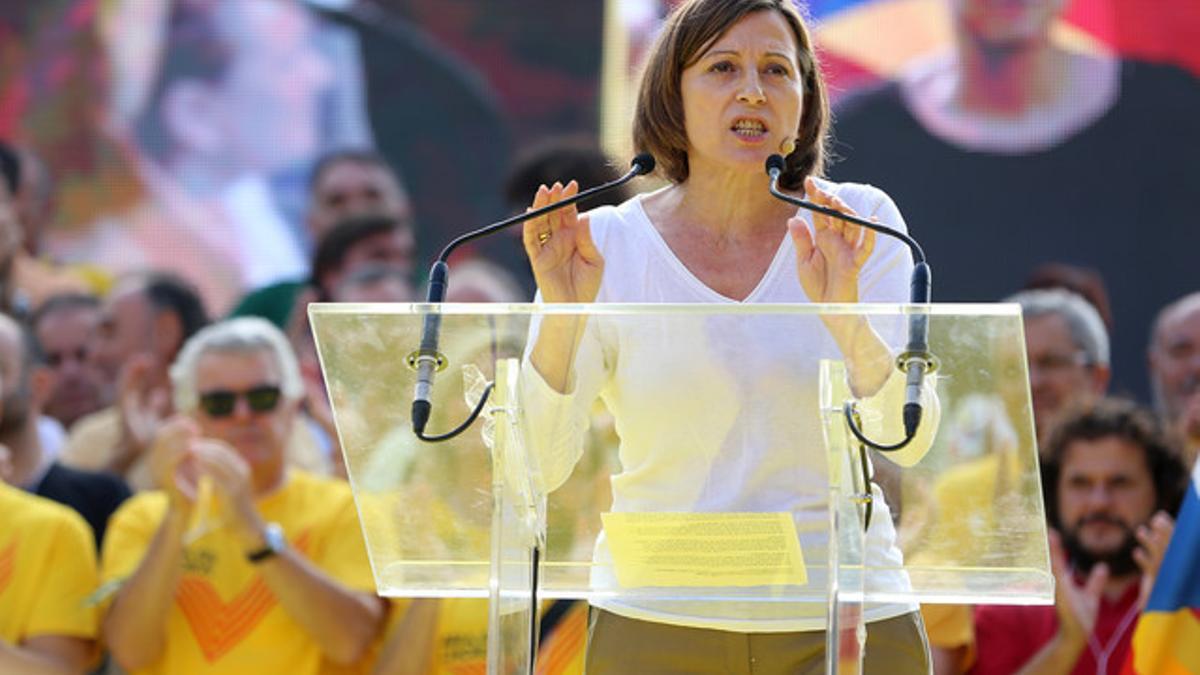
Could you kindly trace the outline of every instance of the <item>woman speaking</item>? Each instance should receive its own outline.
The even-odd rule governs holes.
[[[568,207],[525,224],[523,240],[543,303],[905,303],[911,264],[906,247],[835,218],[799,212],[770,195],[763,162],[772,153],[786,157],[782,189],[846,214],[863,215],[903,230],[903,221],[888,195],[871,186],[822,181],[830,116],[827,95],[807,27],[790,0],[686,0],[672,12],[646,61],[632,134],[637,151],[652,153],[669,186],[583,215]],[[534,375],[522,379],[522,394],[543,480],[551,488],[566,480],[580,454],[588,412],[595,397],[602,397],[617,421],[622,471],[612,479],[614,512],[790,512],[800,525],[825,518],[825,503],[813,503],[812,494],[825,496],[826,468],[799,448],[820,444],[814,376],[793,372],[788,364],[816,362],[814,356],[844,360],[851,389],[860,396],[877,392],[894,370],[886,335],[860,316],[834,315],[792,324],[794,331],[762,331],[734,314],[685,336],[628,321],[598,327],[577,316],[546,315],[537,326],[528,355]],[[589,673],[718,673],[823,671],[825,607],[761,613],[750,603],[644,603],[618,596],[593,602],[587,663]],[[924,633],[915,604],[867,604],[866,672],[923,673],[929,669]],[[866,582],[901,589],[907,584],[886,506],[877,509],[867,534],[868,557],[898,571]],[[575,181],[539,189],[532,207],[546,206],[576,193]]]

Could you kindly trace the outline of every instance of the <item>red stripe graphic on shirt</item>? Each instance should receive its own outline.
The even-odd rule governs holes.
[[[206,579],[189,576],[180,581],[176,595],[176,602],[187,620],[198,645],[209,663],[215,662],[244,640],[275,605],[276,599],[262,579],[257,577],[250,585],[228,603],[223,602],[213,585]]]
[[[216,588],[209,580],[198,575],[187,574],[179,583],[176,590],[176,603],[188,623],[194,637],[207,662],[214,663],[232,650],[252,633],[262,620],[277,605],[277,600],[263,579],[256,575],[248,585],[227,603],[222,600]],[[308,544],[307,530],[292,546],[303,554]]]

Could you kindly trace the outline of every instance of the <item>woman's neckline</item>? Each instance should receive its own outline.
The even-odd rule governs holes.
[[[662,188],[653,192],[636,195],[632,201],[633,211],[641,226],[646,229],[651,240],[671,267],[685,282],[716,301],[724,303],[750,303],[763,294],[770,282],[778,273],[778,269],[786,258],[786,253],[790,248],[790,239],[785,228],[766,268],[749,293],[740,299],[728,296],[713,288],[688,267],[672,247],[645,207],[645,199],[669,188]]]

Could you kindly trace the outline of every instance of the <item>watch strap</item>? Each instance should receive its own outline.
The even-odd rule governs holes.
[[[276,555],[286,548],[286,540],[282,528],[276,523],[269,523],[266,527],[264,533],[265,542],[263,547],[245,555],[247,559],[251,564],[258,564]]]

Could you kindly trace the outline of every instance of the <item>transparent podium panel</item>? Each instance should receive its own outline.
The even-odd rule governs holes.
[[[1053,596],[1020,315],[1016,305],[727,305],[311,305],[311,321],[379,592],[391,596],[490,597],[493,630],[535,625],[537,601],[574,597],[628,617],[700,627],[753,631],[816,630],[889,618],[925,602],[1049,604]],[[927,319],[936,369],[923,383],[924,418],[914,441],[896,453],[865,449],[846,427],[849,414],[869,439],[885,445],[901,439],[905,381],[897,366],[914,312]],[[411,428],[416,359],[430,315],[440,330],[427,436],[446,433],[465,422],[485,394],[479,417],[462,434],[441,442],[421,441]],[[496,646],[521,663],[534,647],[527,635]],[[851,359],[844,355],[834,335],[855,345]]]

